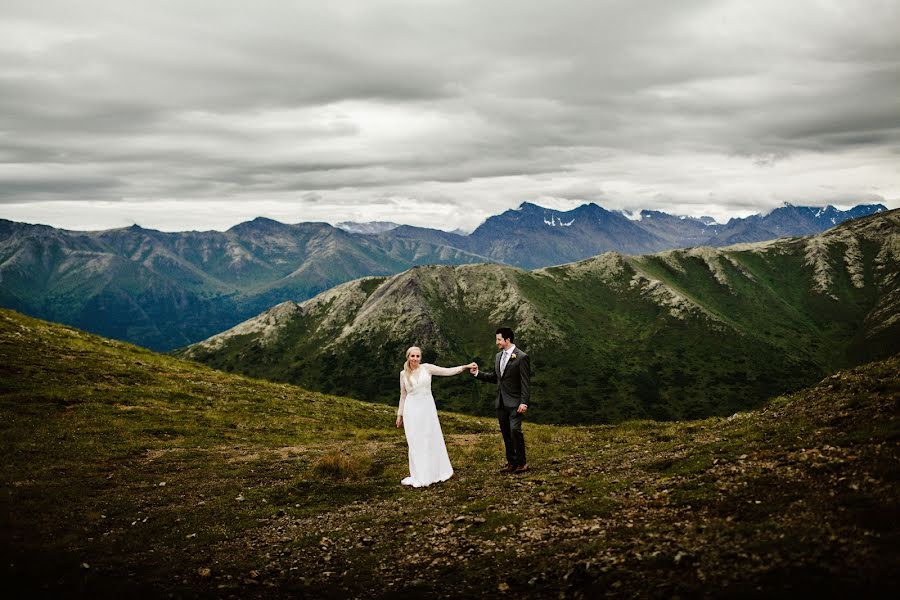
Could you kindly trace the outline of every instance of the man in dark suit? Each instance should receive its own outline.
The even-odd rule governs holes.
[[[499,327],[496,332],[496,343],[500,351],[495,357],[495,372],[481,372],[476,365],[470,372],[479,380],[498,384],[496,400],[495,404],[506,451],[507,465],[500,470],[506,472],[523,472],[528,470],[522,426],[523,416],[527,410],[530,398],[530,357],[514,344],[514,332],[509,327]]]

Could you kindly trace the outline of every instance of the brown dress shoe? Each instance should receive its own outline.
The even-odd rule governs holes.
[[[499,468],[498,471],[502,473],[510,473],[514,471],[516,467],[514,465],[510,464],[506,464],[506,465]]]
[[[512,472],[519,473],[525,472],[529,470],[529,466],[526,464],[522,465],[515,466]]]

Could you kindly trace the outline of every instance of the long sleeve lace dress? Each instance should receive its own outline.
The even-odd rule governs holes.
[[[416,487],[421,487],[449,479],[453,473],[439,421],[431,388],[432,375],[449,376],[461,373],[466,366],[449,368],[423,363],[408,377],[402,370],[400,374],[400,400],[398,412],[403,418],[403,424],[409,450],[409,464],[410,476],[403,479],[401,484]]]

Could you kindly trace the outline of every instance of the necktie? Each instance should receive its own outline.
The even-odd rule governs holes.
[[[504,351],[501,358],[501,364],[500,366],[501,376],[504,374],[505,370],[509,357],[509,353],[508,353]]]

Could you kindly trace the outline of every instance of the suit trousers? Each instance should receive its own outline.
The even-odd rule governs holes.
[[[517,407],[511,408],[501,405],[497,409],[499,423],[505,447],[506,453],[507,463],[511,465],[518,466],[527,464],[524,437],[522,430],[523,415],[517,412]]]

